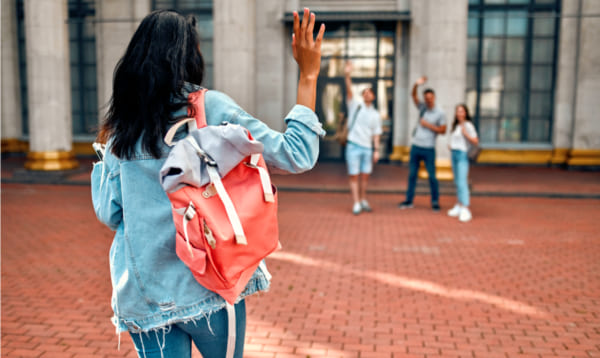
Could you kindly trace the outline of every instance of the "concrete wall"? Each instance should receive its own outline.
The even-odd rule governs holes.
[[[433,88],[436,93],[436,104],[445,112],[449,128],[453,118],[455,105],[465,101],[466,69],[467,28],[468,0],[449,1],[441,0],[423,0],[411,2],[411,12],[412,20],[410,28],[410,54],[408,90],[410,91],[416,79],[424,75],[428,77],[427,83],[419,88],[419,97],[422,101],[422,92],[424,88]],[[398,142],[408,144],[412,131],[417,122],[418,112],[410,99],[408,115],[406,119],[410,128]],[[438,159],[448,159],[447,136],[438,136],[436,150]]]
[[[220,0],[213,3],[214,43],[214,83],[215,89],[225,92],[250,114],[256,115],[256,43],[261,40],[256,37],[256,4],[256,0],[241,1],[231,0]]]
[[[600,121],[598,117],[600,110],[599,96],[600,92],[600,47],[598,43],[600,36],[600,17],[596,16],[600,13],[600,1],[594,0],[583,0],[581,9],[583,16],[580,20],[579,54],[577,70],[577,95],[575,101],[575,123],[573,137],[573,149],[600,150]]]

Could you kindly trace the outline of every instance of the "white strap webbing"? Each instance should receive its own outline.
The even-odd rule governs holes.
[[[236,341],[236,315],[234,306],[226,301],[226,307],[228,318],[228,336],[227,345],[226,358],[232,358],[234,357]]]
[[[217,192],[217,194],[221,200],[225,208],[227,215],[232,226],[237,244],[247,245],[247,241],[241,222],[237,213],[234,205],[225,188],[222,183],[220,176],[216,168],[212,166],[208,165],[206,166],[210,179],[211,183],[213,184]]]
[[[185,208],[175,209],[178,214],[183,216],[182,217],[182,223],[184,231],[184,235],[186,240],[188,250],[189,250],[191,257],[194,257],[193,252],[189,239],[188,231],[187,228],[188,224],[192,219],[195,216],[196,212],[195,210],[192,202],[191,201],[187,208]]]
[[[182,125],[187,124],[188,126],[188,131],[190,131],[194,129],[197,129],[197,124],[195,118],[186,118],[176,123],[169,129],[164,138],[164,142],[169,146],[173,146],[173,142],[172,141],[177,131]]]
[[[274,196],[271,183],[270,178],[266,169],[257,165],[260,157],[260,153],[256,153],[251,155],[251,159],[249,165],[249,166],[258,170],[260,176],[264,197],[265,202],[274,202]]]
[[[214,186],[217,192],[217,194],[221,200],[225,208],[227,215],[232,226],[237,244],[247,245],[246,237],[238,215],[234,206],[225,188],[222,183],[220,176],[216,168],[212,165],[207,164],[206,168],[209,175],[210,181]],[[210,159],[204,150],[202,150],[194,138],[190,136],[185,138],[202,158]]]

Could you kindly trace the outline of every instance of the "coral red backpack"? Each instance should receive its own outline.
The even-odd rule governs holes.
[[[160,172],[161,183],[171,201],[176,232],[176,251],[178,256],[189,268],[198,282],[206,288],[217,293],[230,304],[234,303],[264,258],[278,248],[277,197],[275,189],[272,185],[262,154],[263,144],[253,139],[247,129],[238,125],[226,123],[218,126],[207,126],[204,108],[204,96],[206,89],[189,94],[189,101],[195,105],[195,118],[187,118],[175,124],[165,136],[165,141],[172,149]],[[174,133],[184,124],[188,125],[188,135],[173,144]],[[264,273],[270,278],[265,266]]]

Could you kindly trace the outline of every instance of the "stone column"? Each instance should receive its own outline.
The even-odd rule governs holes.
[[[72,169],[78,166],[72,150],[72,126],[70,78],[67,0],[25,0],[24,5],[26,41],[30,148],[25,165],[25,169],[46,171]]]
[[[214,2],[213,9],[214,37],[214,85],[216,89],[224,92],[234,99],[237,103],[249,113],[255,115],[256,91],[255,39],[256,19],[256,1],[219,0]]]
[[[112,93],[113,76],[116,64],[124,54],[128,44],[142,19],[150,12],[150,0],[96,0],[95,4],[96,8],[96,29],[98,102],[100,106],[99,117],[99,121],[102,121],[106,113]]]
[[[284,108],[284,84],[285,52],[291,53],[291,37],[287,36],[286,27],[281,18],[284,12],[284,3],[279,0],[262,0],[256,3],[256,45],[256,63],[255,104],[256,117],[268,124],[270,128],[281,131],[285,129],[283,118],[292,107]]]
[[[20,139],[22,135],[21,91],[20,87],[18,50],[15,1],[11,0],[2,0],[1,5],[1,49],[2,53],[1,60],[1,74],[2,78],[1,85],[1,144],[2,152],[18,152],[22,151],[22,147]]]
[[[600,122],[597,117],[600,112],[600,101],[598,101],[598,93],[600,93],[600,47],[597,46],[600,35],[600,19],[597,15],[600,11],[600,2],[595,0],[581,0],[581,6],[580,31],[578,49],[579,55],[577,69],[575,108],[575,120],[573,134],[572,149],[569,154],[568,164],[572,166],[600,166]]]
[[[394,114],[393,151],[390,155],[389,159],[393,161],[398,161],[407,162],[409,159],[411,129],[414,125],[409,118],[409,107],[413,106],[410,96],[410,85],[408,82],[410,77],[409,66],[409,33],[408,29],[410,25],[408,22],[400,22],[397,24],[396,37],[395,81],[394,96],[395,109]]]
[[[422,90],[427,87],[434,89],[436,96],[436,105],[442,109],[446,116],[449,133],[454,115],[454,106],[465,101],[467,33],[468,5],[467,0],[447,1],[441,0],[412,1],[411,15],[413,13],[413,21],[411,25],[410,46],[410,63],[409,92],[418,77],[425,75],[428,79],[427,83],[419,88],[419,97],[422,98]],[[448,135],[438,135],[436,147],[436,163],[438,180],[452,180],[452,175],[450,160],[450,153],[447,147]],[[411,105],[409,111],[408,120],[411,129],[409,135],[416,124],[418,115],[417,109]],[[425,177],[427,173],[423,170],[420,176]]]
[[[557,71],[557,77],[554,108],[553,139],[553,155],[551,160],[553,164],[563,164],[567,162],[569,150],[572,146],[575,107],[576,89],[577,65],[577,52],[580,30],[580,0],[574,1],[567,1],[563,3],[561,11],[563,15],[568,15],[561,18],[560,22],[559,43]]]

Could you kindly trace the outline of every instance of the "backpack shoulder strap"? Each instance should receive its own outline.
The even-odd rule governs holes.
[[[164,138],[164,142],[169,146],[174,146],[173,139],[178,129],[182,126],[186,124],[188,125],[188,131],[194,129],[205,127],[207,124],[205,116],[204,95],[207,90],[203,88],[198,91],[189,94],[188,99],[189,97],[190,102],[195,108],[195,117],[191,117],[185,118],[174,124],[167,132]]]
[[[190,93],[188,98],[194,107],[196,112],[194,117],[196,120],[197,128],[201,128],[207,126],[205,114],[204,96],[207,90],[207,89],[203,88],[195,92]]]

